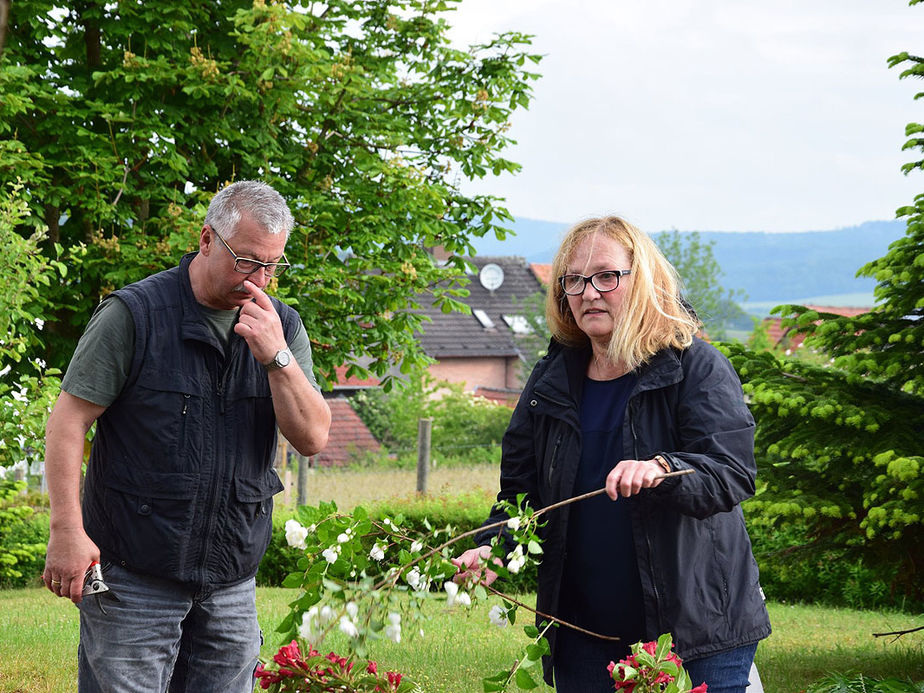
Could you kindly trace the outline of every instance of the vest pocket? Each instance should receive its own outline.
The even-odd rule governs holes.
[[[242,579],[250,576],[255,572],[269,542],[272,529],[272,497],[285,488],[274,469],[270,468],[258,477],[235,477],[233,484],[233,492],[228,507],[228,520],[224,528],[222,540],[223,558],[229,569],[227,574]]]
[[[126,567],[153,575],[174,576],[181,571],[188,549],[195,507],[193,502],[198,488],[198,475],[190,473],[163,473],[113,466],[104,481],[106,488],[104,506],[108,518],[110,538],[115,555]]]

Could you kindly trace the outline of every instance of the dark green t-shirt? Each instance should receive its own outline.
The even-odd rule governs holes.
[[[72,395],[107,408],[119,395],[128,377],[134,352],[134,324],[129,308],[119,299],[108,299],[98,306],[80,340],[62,381],[62,389]],[[314,387],[318,388],[313,372],[313,362],[310,344],[304,325],[299,321],[296,335],[288,345],[296,361]],[[210,329],[223,344],[227,344],[237,318],[237,310],[218,310],[199,305]]]

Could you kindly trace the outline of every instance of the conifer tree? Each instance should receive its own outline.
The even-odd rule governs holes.
[[[830,358],[825,365],[777,357],[769,352],[753,352],[738,344],[726,348],[739,374],[758,425],[759,480],[765,485],[750,507],[779,523],[800,523],[809,529],[812,550],[833,548],[859,556],[891,576],[894,596],[906,596],[920,605],[924,589],[924,361],[924,193],[896,213],[908,223],[905,236],[892,243],[886,255],[862,267],[857,274],[876,278],[876,307],[856,317],[844,317],[792,305],[780,306],[774,310],[784,317],[783,326],[806,335],[805,346]],[[889,58],[889,67],[903,66],[901,77],[924,78],[924,58],[904,53]],[[924,152],[924,123],[909,123],[904,150]],[[906,176],[924,171],[924,158],[903,165]]]

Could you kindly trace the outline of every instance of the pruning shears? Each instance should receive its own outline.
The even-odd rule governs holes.
[[[85,573],[83,593],[84,598],[95,596],[97,604],[103,614],[107,614],[103,604],[103,600],[120,601],[111,589],[104,583],[101,567],[99,561],[93,561]]]

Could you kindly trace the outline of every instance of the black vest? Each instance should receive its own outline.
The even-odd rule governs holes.
[[[276,445],[276,423],[267,375],[242,338],[232,332],[226,351],[206,323],[190,286],[188,267],[194,254],[189,254],[174,268],[154,275],[110,294],[127,304],[135,324],[135,348],[130,375],[120,395],[99,418],[86,475],[83,508],[85,530],[100,549],[103,558],[133,570],[201,587],[231,585],[254,576],[268,544],[272,528],[272,496],[284,488],[272,466]],[[272,298],[288,342],[294,337],[300,319],[295,310]]]

